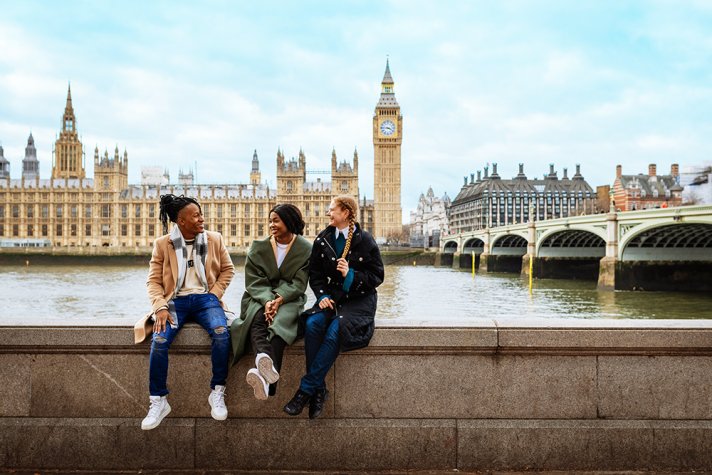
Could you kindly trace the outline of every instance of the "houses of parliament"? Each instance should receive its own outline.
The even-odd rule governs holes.
[[[112,154],[94,149],[94,178],[87,177],[85,169],[85,149],[79,137],[76,117],[69,87],[60,131],[53,150],[51,178],[41,178],[34,138],[30,133],[22,163],[22,178],[11,178],[9,163],[0,145],[0,247],[32,246],[69,247],[147,247],[163,233],[159,220],[159,196],[166,193],[195,197],[201,204],[207,229],[220,232],[230,248],[245,249],[253,240],[267,236],[268,211],[278,203],[292,203],[303,211],[306,238],[314,238],[328,223],[327,210],[332,197],[341,194],[351,195],[360,201],[360,224],[382,243],[401,234],[401,163],[402,117],[394,92],[394,84],[387,61],[380,94],[373,118],[374,167],[374,200],[361,199],[358,182],[359,157],[355,150],[351,161],[339,161],[334,149],[331,155],[331,181],[307,180],[306,155],[300,150],[297,157],[286,159],[283,150],[277,150],[276,189],[271,188],[262,180],[257,152],[253,153],[249,183],[200,185],[193,183],[193,174],[180,174],[178,184],[160,183],[133,185],[128,183],[129,156],[125,149],[122,154],[117,146]]]

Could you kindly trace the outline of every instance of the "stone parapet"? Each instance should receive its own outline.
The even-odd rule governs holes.
[[[228,422],[212,421],[207,400],[210,376],[209,339],[201,328],[189,324],[172,345],[169,383],[172,414],[154,431],[142,432],[139,425],[147,409],[148,344],[133,345],[130,327],[0,327],[0,467],[10,469],[55,468],[59,469],[342,470],[708,470],[712,469],[712,321],[650,321],[514,320],[469,320],[457,328],[440,326],[435,322],[412,326],[380,324],[369,348],[342,354],[326,380],[331,392],[323,418],[311,421],[304,415],[291,419],[280,410],[295,391],[304,367],[302,342],[287,349],[277,395],[266,402],[255,400],[243,378],[253,359],[247,356],[232,368],[227,384]]]

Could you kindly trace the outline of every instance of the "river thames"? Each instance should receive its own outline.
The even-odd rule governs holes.
[[[712,319],[712,296],[703,293],[598,291],[595,282],[566,280],[536,279],[530,294],[527,280],[513,274],[478,274],[473,278],[469,272],[428,266],[386,266],[386,280],[379,290],[377,321],[392,324],[456,325],[468,320],[504,318],[511,319],[546,318],[589,319]],[[45,325],[130,325],[149,308],[146,287],[147,266],[119,265],[95,266],[33,265],[28,267],[20,266],[0,266],[0,286],[3,290],[3,301],[0,307],[0,321],[4,324]],[[244,289],[243,266],[236,266],[236,275],[224,298],[229,308],[239,312],[239,302]],[[308,291],[308,306],[314,302],[314,296]]]

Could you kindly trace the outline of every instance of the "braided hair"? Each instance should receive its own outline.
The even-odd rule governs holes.
[[[178,196],[171,194],[160,195],[160,206],[159,217],[162,224],[164,233],[168,233],[168,225],[169,221],[175,223],[177,222],[179,212],[186,206],[193,204],[197,205],[202,214],[202,209],[199,203],[195,199],[182,195]]]
[[[300,209],[294,205],[290,204],[278,204],[271,209],[268,215],[274,212],[278,215],[290,233],[298,235],[302,235],[304,230],[305,224]]]
[[[348,212],[349,216],[349,230],[344,249],[340,258],[346,258],[350,248],[355,227],[357,214],[358,214],[358,202],[353,197],[346,195],[341,195],[333,198],[333,202],[340,207]]]

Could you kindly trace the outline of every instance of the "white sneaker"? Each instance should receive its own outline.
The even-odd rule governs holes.
[[[208,401],[211,407],[211,415],[213,419],[222,421],[226,419],[228,415],[228,412],[226,407],[224,398],[225,392],[225,386],[217,385],[211,392],[208,398]]]
[[[153,429],[159,425],[165,416],[166,416],[171,412],[171,408],[167,400],[166,396],[150,396],[150,407],[147,415],[143,420],[141,424],[142,430],[149,430]]]
[[[263,377],[260,373],[256,368],[252,368],[247,372],[246,377],[246,381],[253,389],[255,398],[262,400],[267,400],[269,387],[267,383]]]
[[[273,384],[279,380],[279,374],[274,366],[271,358],[268,354],[264,353],[258,353],[255,360],[255,364],[260,374],[268,384]]]

